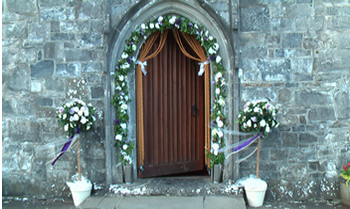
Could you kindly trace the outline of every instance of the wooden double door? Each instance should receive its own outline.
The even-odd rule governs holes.
[[[197,61],[192,60],[188,58],[182,53],[175,40],[173,33],[169,31],[166,42],[161,52],[154,58],[147,61],[147,75],[143,77],[143,90],[144,156],[144,162],[138,162],[143,166],[143,170],[139,173],[139,177],[153,177],[197,171],[204,169],[204,80],[203,76],[198,76],[199,65]],[[188,52],[195,55],[189,46],[185,46]],[[156,49],[159,41],[156,41],[151,52]]]

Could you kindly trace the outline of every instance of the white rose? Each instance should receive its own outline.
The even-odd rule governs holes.
[[[124,80],[124,76],[122,75],[120,75],[119,78],[120,81],[123,81]]]
[[[208,51],[209,54],[215,54],[216,52],[211,46]]]
[[[127,110],[127,106],[128,105],[124,104],[122,105],[121,106],[122,111],[123,110]]]
[[[217,95],[220,94],[220,89],[218,88],[217,87],[215,92]]]
[[[68,127],[69,128],[67,123],[64,127],[64,131],[68,131]]]
[[[164,17],[160,16],[159,15],[158,22],[160,22],[164,19],[162,18]]]
[[[122,139],[122,135],[118,134],[115,136],[115,138],[116,140],[121,141]]]
[[[124,52],[123,52],[121,56],[124,60],[125,59],[128,57],[128,54]]]
[[[248,120],[247,122],[247,126],[250,127],[251,127],[252,123],[251,120]]]
[[[79,116],[82,116],[83,115],[83,111],[81,110],[79,110],[78,113]]]
[[[122,147],[125,151],[128,147],[125,143]]]
[[[269,126],[266,126],[266,132],[270,133],[269,132],[271,131]]]
[[[150,23],[149,27],[152,29],[154,28],[154,23]]]
[[[216,61],[218,63],[220,63],[222,59],[220,56],[217,56]]]
[[[254,108],[254,112],[258,113],[259,111],[260,113],[260,108],[256,107]]]
[[[219,46],[216,42],[213,46],[214,50],[216,50],[216,52],[219,48]]]
[[[156,23],[155,26],[158,30],[160,28],[159,23]]]
[[[212,145],[212,149],[215,156],[217,156],[218,155],[219,145],[220,144],[214,143]]]
[[[141,26],[142,29],[144,30],[146,28],[144,23],[142,23]]]
[[[88,130],[92,127],[88,125],[86,129],[87,130]]]
[[[266,123],[264,119],[260,121],[260,125],[261,127],[265,127],[266,125]]]
[[[212,129],[212,136],[214,136],[218,133],[217,129],[213,128],[215,129]]]
[[[217,120],[218,127],[221,128],[222,128],[224,124],[223,123],[220,119],[218,122]]]
[[[136,45],[134,43],[132,46],[132,50],[135,51],[136,49]]]
[[[170,24],[174,24],[176,20],[176,16],[173,16],[169,21]]]
[[[213,37],[211,36],[209,36],[209,40],[212,41],[213,39]]]
[[[217,134],[218,134],[219,138],[222,138],[223,137],[223,133],[220,129]]]
[[[67,115],[65,113],[63,116],[63,119],[66,119]]]
[[[215,81],[218,82],[218,80],[222,77],[222,73],[220,72],[218,72],[215,76]]]
[[[218,99],[220,100],[218,101],[221,106],[224,106],[225,105],[225,101],[221,98],[222,99]]]
[[[73,117],[74,122],[75,121],[78,121],[79,119],[79,117],[76,113]]]
[[[83,125],[84,124],[86,123],[86,118],[84,117],[82,117],[80,121]]]
[[[121,129],[126,129],[126,125],[127,124],[123,123],[119,125],[123,128]]]

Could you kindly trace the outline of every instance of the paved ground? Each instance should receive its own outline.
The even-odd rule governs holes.
[[[186,208],[195,209],[206,209],[210,208],[217,209],[223,208],[234,209],[253,209],[252,207],[246,206],[242,196],[195,196],[189,197],[173,196],[169,197],[165,196],[125,196],[127,197],[119,196],[91,196],[79,206],[77,208],[83,209],[125,209],[188,209]],[[2,208],[7,209],[62,209],[60,208],[68,209],[72,209],[76,208],[73,204],[72,200],[65,201],[61,200],[31,201],[14,201],[3,200]],[[350,209],[350,207],[346,207],[339,204],[325,203],[309,203],[265,202],[261,209],[344,209]]]

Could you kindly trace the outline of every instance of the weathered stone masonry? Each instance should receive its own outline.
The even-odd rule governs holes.
[[[280,127],[267,138],[262,140],[260,176],[269,183],[268,197],[274,199],[308,199],[312,198],[329,199],[338,198],[338,174],[343,163],[350,161],[350,0],[344,0],[205,0],[176,1],[167,2],[181,2],[203,10],[216,17],[224,32],[229,34],[234,53],[225,57],[234,57],[234,67],[228,70],[227,78],[232,93],[228,97],[227,111],[230,121],[230,128],[238,127],[234,122],[237,111],[246,100],[267,98],[278,107]],[[68,139],[55,119],[56,109],[72,96],[81,95],[83,99],[92,103],[98,109],[97,126],[90,132],[82,135],[82,171],[96,186],[122,180],[122,175],[108,176],[108,155],[115,152],[113,145],[106,143],[114,140],[110,132],[114,117],[108,99],[113,89],[113,78],[108,55],[113,37],[124,32],[122,26],[130,16],[141,16],[136,12],[153,4],[157,1],[112,0],[3,0],[2,81],[2,115],[3,196],[46,197],[66,197],[69,193],[65,183],[76,171],[76,156],[74,152],[66,153],[53,168],[47,164],[61,148],[56,142]],[[240,177],[255,173],[255,155],[241,163],[239,169]],[[233,179],[235,168],[229,159],[225,173],[226,179]],[[248,154],[252,150],[246,150],[241,156]],[[238,97],[234,96],[235,91],[239,92]]]

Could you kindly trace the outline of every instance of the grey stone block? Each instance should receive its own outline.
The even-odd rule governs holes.
[[[263,32],[266,31],[266,32],[270,30],[270,18],[269,9],[265,7],[259,7],[257,8],[242,8],[241,11],[241,30],[244,31],[259,31]]]
[[[282,133],[282,146],[285,147],[298,147],[299,145],[299,141],[298,137],[296,133]]]
[[[82,66],[82,72],[102,72],[103,70],[103,68],[102,63],[98,62],[93,62],[91,63],[83,63]]]
[[[73,33],[52,33],[51,36],[51,40],[54,41],[71,41],[75,40],[75,34]]]
[[[265,59],[263,60],[258,60],[258,62],[257,66],[260,71],[262,74],[262,78],[264,81],[277,82],[275,81],[282,82],[289,82],[291,78],[290,74],[291,66],[290,60],[269,60]]]
[[[18,119],[9,121],[9,127],[11,127],[11,129],[9,129],[9,138],[15,142],[41,142],[40,131],[40,127],[38,123],[30,120],[17,118]]]
[[[44,21],[58,21],[67,19],[66,10],[63,8],[54,8],[51,7],[47,8],[41,8],[40,11],[40,19]]]
[[[64,55],[64,50],[63,43],[57,42],[47,42],[49,43],[45,43],[44,48],[44,57],[45,59],[49,59],[62,60],[62,59]]]
[[[266,47],[256,46],[245,46],[241,48],[241,56],[251,59],[252,58],[267,58],[267,51]]]
[[[74,76],[79,76],[81,71],[81,67],[80,64],[76,63],[68,64],[57,64],[56,67],[56,75],[61,76],[71,76],[76,77]]]
[[[314,143],[318,142],[318,137],[314,135],[307,133],[300,133],[299,135],[299,139],[300,143],[308,143],[306,144]]]
[[[104,96],[104,91],[103,87],[92,87],[91,90],[91,98],[103,98]]]
[[[295,101],[295,105],[299,107],[308,107],[318,105],[330,105],[331,103],[331,98],[328,94],[320,93],[316,91],[299,91],[301,92],[296,92]]]
[[[2,25],[2,29],[3,29],[2,33],[3,35],[3,39],[6,38],[25,38],[27,35],[26,22],[22,22],[24,21],[20,22],[16,22],[16,24],[10,24]]]
[[[60,32],[60,22],[58,21],[51,21],[51,32]]]
[[[84,61],[89,62],[99,60],[100,56],[99,52],[96,50],[68,50],[66,51],[65,52],[65,58],[67,62],[78,61]]]
[[[88,32],[90,30],[89,21],[67,21],[63,22],[60,22],[61,31],[64,32],[76,32],[78,31],[79,33]]]
[[[320,122],[333,121],[337,118],[335,118],[335,113],[333,108],[316,108],[318,109],[314,109],[310,110],[309,115],[308,113],[309,119],[310,121],[315,122],[319,121]]]
[[[328,19],[327,20],[327,28],[330,29],[341,29],[345,30],[349,27],[350,23],[350,16],[346,17],[331,17]]]
[[[7,7],[9,10],[19,14],[29,14],[34,13],[37,11],[36,2],[35,0],[7,0],[6,3]]]
[[[32,65],[30,65],[31,71],[31,75],[32,77],[43,78],[47,78],[51,77],[54,71],[54,62],[50,60],[45,60],[43,61],[42,61]]]
[[[56,1],[48,0],[40,0],[38,3],[39,6],[42,7],[50,7],[61,6],[65,6],[65,0],[54,0]]]
[[[29,78],[30,74],[30,73],[29,69],[25,69],[27,68],[23,66],[17,66],[10,71],[12,72],[9,72],[9,76],[7,77],[7,81],[4,81],[7,83],[7,87],[12,90],[18,91],[25,90],[30,90],[29,84],[30,80]]]
[[[13,112],[13,110],[11,105],[9,101],[8,101],[3,98],[2,99],[2,113],[5,114],[3,113],[7,114],[5,113],[12,114]]]
[[[78,41],[81,46],[86,47],[101,47],[103,43],[103,35],[98,33],[83,33],[79,35],[79,37]]]
[[[101,32],[103,31],[105,26],[105,22],[102,20],[91,20],[90,23],[91,27],[91,31],[96,32]]]
[[[53,104],[53,99],[51,98],[36,98],[35,100],[35,104],[41,106],[52,106]]]
[[[15,63],[18,57],[17,51],[14,49],[7,47],[3,47],[2,50],[2,64],[4,65],[8,65],[12,63]]]
[[[327,15],[342,16],[350,16],[350,6],[336,6],[332,7],[327,7],[326,9],[326,13]]]
[[[350,96],[349,92],[337,92],[334,96],[334,100],[336,114],[338,119],[349,119],[350,117]]]
[[[285,48],[294,48],[301,47],[303,35],[299,33],[290,33],[286,34],[282,34],[282,47]]]
[[[98,0],[94,0],[92,1],[83,1],[82,5],[81,6],[79,15],[79,19],[97,19],[102,18],[102,14],[104,13],[103,6],[104,2]]]
[[[45,86],[46,90],[50,90],[52,91],[54,90],[58,92],[63,91],[65,90],[65,86],[63,81],[58,79],[46,79],[45,82]]]
[[[289,17],[295,17],[306,16],[311,17],[313,13],[313,5],[307,4],[294,4],[287,7],[286,8],[286,15]]]
[[[28,40],[31,42],[42,42],[48,40],[50,36],[50,32],[49,27],[50,29],[50,24],[45,22],[41,23],[34,22],[28,24]]]
[[[290,32],[294,31],[295,25],[295,20],[292,18],[272,18],[271,21],[272,30],[274,31],[283,32]]]

